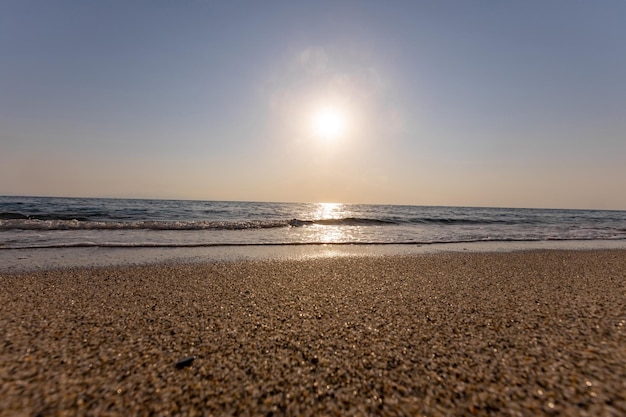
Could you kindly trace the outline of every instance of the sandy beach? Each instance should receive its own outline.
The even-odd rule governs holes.
[[[626,250],[570,251],[544,250],[503,253],[462,253],[229,262],[65,269],[0,274],[0,416],[92,415],[543,415],[626,416]]]

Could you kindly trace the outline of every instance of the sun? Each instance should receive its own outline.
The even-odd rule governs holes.
[[[334,107],[325,107],[317,110],[312,119],[312,125],[315,135],[322,139],[331,140],[337,139],[345,134],[347,126],[346,114],[339,109]]]

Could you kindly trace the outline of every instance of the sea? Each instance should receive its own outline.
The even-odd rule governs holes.
[[[626,241],[626,211],[465,207],[450,207],[324,203],[290,203],[211,201],[87,198],[30,197],[0,196],[0,250],[55,248],[179,248],[245,246],[346,245],[428,245],[448,243],[496,242],[591,241]]]

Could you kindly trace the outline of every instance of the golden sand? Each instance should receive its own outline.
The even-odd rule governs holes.
[[[336,258],[293,261],[261,261],[76,269],[0,275],[0,415],[519,415],[554,414],[577,415],[626,415],[626,250],[601,251],[549,251]]]

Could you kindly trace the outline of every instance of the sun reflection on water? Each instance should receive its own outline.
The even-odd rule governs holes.
[[[311,232],[317,237],[319,241],[326,243],[339,243],[349,241],[350,234],[346,232],[346,228],[340,225],[316,224],[311,228]],[[345,206],[340,203],[318,203],[315,211],[311,216],[316,220],[340,219],[346,217],[345,212]]]
[[[312,217],[316,220],[329,219],[335,219],[343,217],[344,211],[344,204],[338,203],[317,203],[316,212],[312,213]]]

